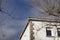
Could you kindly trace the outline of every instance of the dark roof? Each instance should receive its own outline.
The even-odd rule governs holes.
[[[23,35],[30,21],[38,21],[47,22],[51,22],[60,23],[60,20],[57,21],[57,20],[48,19],[44,18],[46,19],[42,18],[28,18],[28,21],[26,26],[20,36],[20,40]]]

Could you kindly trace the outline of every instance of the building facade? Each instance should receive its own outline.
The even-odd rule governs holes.
[[[20,37],[20,40],[60,40],[60,21],[53,20],[41,19],[34,18],[30,18],[28,21],[28,22],[22,33]]]

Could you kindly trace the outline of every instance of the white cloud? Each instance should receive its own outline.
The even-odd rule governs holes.
[[[26,22],[27,21],[21,20],[11,20],[7,21],[8,20],[4,21],[4,26],[3,24],[0,28],[0,39],[2,40],[6,40],[16,35],[17,35],[18,32],[21,32],[22,29]],[[1,32],[1,30],[2,30],[2,31]]]

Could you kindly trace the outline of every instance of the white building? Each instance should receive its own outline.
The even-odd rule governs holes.
[[[22,33],[20,37],[20,40],[60,40],[60,21],[52,20],[42,19],[34,18],[30,18],[28,21],[28,22]]]

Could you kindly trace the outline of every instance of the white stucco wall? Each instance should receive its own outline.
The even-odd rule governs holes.
[[[60,26],[55,27],[57,26],[50,26],[46,24],[49,24],[49,22],[45,22],[33,21],[32,23],[34,24],[33,28],[34,27],[33,33],[34,31],[34,35],[32,35],[36,38],[33,40],[60,40],[60,37],[57,36],[57,28],[60,28]],[[46,37],[46,27],[52,27],[53,28],[52,31],[52,36],[48,37],[47,35]],[[55,24],[57,23],[55,23],[50,23],[54,25]],[[59,25],[60,23],[58,23],[56,24]]]
[[[45,22],[37,21],[33,21],[31,22],[35,25],[33,25],[34,30],[31,30],[34,32],[33,37],[34,35],[34,40],[60,40],[60,37],[58,37],[57,32],[57,28],[60,28],[60,26],[55,27],[57,26],[50,26],[46,24],[51,24],[49,23],[51,22]],[[21,40],[30,40],[30,24],[29,24],[22,37]],[[52,36],[48,36],[50,37],[46,36],[46,27],[51,27],[52,29]],[[54,24],[60,25],[60,23],[51,23],[52,25],[56,25]]]
[[[22,40],[30,40],[30,26],[29,24],[23,35],[21,39]]]

